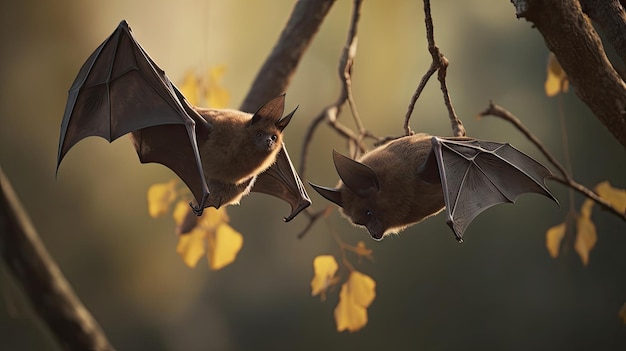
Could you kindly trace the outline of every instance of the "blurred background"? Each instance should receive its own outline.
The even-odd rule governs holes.
[[[82,300],[101,325],[114,346],[120,350],[271,350],[287,349],[430,350],[626,349],[626,329],[617,316],[626,298],[626,224],[596,207],[593,212],[599,238],[586,267],[571,248],[553,260],[545,248],[545,230],[563,221],[568,207],[567,190],[554,181],[548,184],[560,200],[561,207],[538,195],[522,196],[516,204],[492,208],[477,218],[465,233],[465,243],[459,246],[440,215],[381,242],[372,241],[365,230],[352,227],[335,212],[298,241],[296,234],[307,224],[304,215],[285,225],[282,219],[290,210],[283,202],[257,193],[245,198],[241,206],[228,208],[232,226],[244,235],[244,246],[235,262],[221,271],[211,272],[203,259],[194,270],[186,267],[175,251],[174,222],[168,217],[153,219],[148,216],[145,192],[152,183],[169,181],[175,175],[162,165],[141,165],[127,137],[110,144],[96,137],[80,142],[65,159],[55,180],[59,128],[68,90],[82,63],[124,18],[129,22],[137,39],[174,82],[180,82],[188,70],[204,73],[208,66],[223,64],[229,66],[222,84],[232,93],[231,107],[240,105],[257,71],[275,43],[293,7],[294,1],[195,0],[157,1],[26,1],[1,2],[0,9],[0,162],[47,247]],[[490,99],[513,112],[563,161],[557,99],[546,97],[543,90],[547,52],[540,34],[523,20],[518,20],[509,1],[434,1],[435,40],[451,63],[447,81],[456,110],[470,136],[509,142],[541,161],[546,161],[522,135],[506,122],[491,118],[476,120],[475,115],[486,108]],[[400,135],[408,101],[431,60],[426,47],[422,1],[364,1],[359,29],[359,42],[353,80],[355,99],[366,127],[380,136]],[[287,90],[287,110],[300,106],[287,131],[285,141],[295,164],[299,166],[303,135],[311,119],[338,96],[337,64],[349,25],[352,1],[340,0],[332,8]],[[340,253],[328,229],[337,230],[346,242],[354,244],[362,239],[374,252],[375,262],[352,260],[356,268],[376,280],[376,298],[368,310],[369,324],[357,333],[337,333],[333,315],[340,289],[331,290],[325,303],[309,295],[315,255]],[[603,180],[626,188],[626,152],[571,91],[563,98],[575,179],[590,187]],[[0,267],[0,343],[2,350],[58,350],[54,340],[32,311],[4,266]],[[412,129],[433,134],[450,135],[450,128],[437,80],[433,79],[416,105]],[[310,181],[330,186],[338,180],[330,157],[333,147],[346,154],[345,143],[324,125],[315,136],[308,174]],[[328,204],[309,189],[316,210]],[[351,120],[346,113],[341,117],[347,125]]]

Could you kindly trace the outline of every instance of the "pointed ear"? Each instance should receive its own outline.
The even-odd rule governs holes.
[[[431,150],[426,159],[418,169],[418,173],[420,178],[425,181],[432,184],[440,183],[441,182],[438,163],[437,162],[436,156],[432,149]]]
[[[274,123],[278,123],[282,116],[284,111],[285,93],[278,96],[267,102],[260,108],[255,112],[250,123],[254,124],[261,120],[266,120],[270,121]]]
[[[328,200],[334,203],[340,207],[343,207],[342,200],[341,192],[337,189],[335,188],[331,188],[320,186],[314,184],[309,182],[309,184],[315,190],[322,196]]]
[[[294,110],[287,115],[281,119],[275,124],[278,129],[282,132],[286,126],[287,126],[291,119],[294,114],[298,108],[300,106],[297,106]]]
[[[343,183],[354,193],[362,196],[374,191],[379,191],[380,189],[378,177],[374,171],[368,166],[357,161],[351,159],[333,150],[333,158],[336,169]]]

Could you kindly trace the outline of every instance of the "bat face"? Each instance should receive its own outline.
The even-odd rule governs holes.
[[[387,234],[399,232],[407,227],[441,211],[444,206],[441,185],[438,179],[433,182],[424,181],[417,171],[424,162],[430,150],[430,139],[410,137],[397,140],[373,150],[366,154],[357,161],[351,159],[336,152],[332,153],[335,167],[341,179],[337,188],[329,188],[312,185],[322,196],[340,206],[342,214],[352,223],[366,228],[373,239],[380,240]]]

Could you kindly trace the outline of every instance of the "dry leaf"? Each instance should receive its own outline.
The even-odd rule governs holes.
[[[179,90],[186,99],[193,105],[197,106],[201,104],[200,97],[201,83],[199,77],[191,71],[186,72],[182,82],[178,87]]]
[[[176,189],[177,181],[173,179],[167,183],[162,183],[154,184],[148,189],[147,196],[149,213],[151,217],[156,218],[168,212],[172,203],[176,199],[177,195]]]
[[[587,265],[589,261],[589,254],[595,245],[597,240],[597,235],[595,226],[590,217],[593,204],[592,200],[586,199],[581,208],[581,213],[577,218],[576,222],[577,230],[576,239],[574,245],[576,251],[580,257],[584,265]]]
[[[621,213],[626,213],[626,189],[613,188],[607,180],[598,184],[595,188],[596,193],[601,197],[607,201]]]
[[[206,94],[205,98],[209,106],[213,108],[225,108],[229,106],[230,100],[230,94],[228,90],[222,87],[221,83],[222,77],[226,71],[226,65],[217,65],[209,68],[207,75],[208,77],[208,81],[206,89]]]
[[[565,72],[556,58],[554,54],[551,51],[548,57],[547,68],[547,73],[546,80],[544,86],[547,97],[552,97],[557,95],[560,93],[564,93],[568,91],[568,87],[569,83]]]
[[[314,276],[311,282],[312,296],[321,295],[322,300],[325,300],[325,291],[331,286],[337,283],[338,279],[335,275],[338,269],[338,265],[334,256],[330,255],[319,255],[313,260]]]
[[[218,210],[214,208],[206,208],[203,214],[198,221],[196,226],[188,233],[179,237],[179,241],[177,247],[177,252],[188,266],[194,268],[200,257],[206,253],[210,268],[213,270],[218,270],[226,266],[234,261],[243,244],[243,237],[228,224],[229,218],[224,207]],[[182,210],[182,203],[179,203],[174,213],[174,217],[179,226],[183,222],[186,215],[186,210]]]
[[[334,312],[338,332],[345,330],[352,332],[358,331],[366,325],[368,320],[367,315],[367,308],[373,301],[375,297],[375,281],[368,276],[356,271],[352,271],[346,283],[342,285],[341,291],[339,296],[340,300]]]
[[[546,233],[546,246],[549,252],[551,257],[556,258],[559,254],[561,243],[565,235],[566,229],[566,223],[564,222],[548,229]]]
[[[208,255],[209,263],[209,267],[213,270],[218,270],[232,263],[235,259],[243,244],[243,236],[227,224],[223,224],[218,226],[214,235],[208,237],[208,245],[209,251]]]

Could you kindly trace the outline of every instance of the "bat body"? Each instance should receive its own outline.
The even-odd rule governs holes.
[[[334,163],[341,180],[336,188],[328,188],[311,184],[322,196],[340,206],[342,214],[354,224],[365,227],[374,239],[379,240],[389,233],[395,233],[409,226],[438,213],[447,207],[447,222],[460,243],[467,225],[481,212],[497,203],[512,202],[522,193],[533,192],[542,194],[556,200],[545,186],[544,181],[551,173],[539,163],[508,144],[504,144],[467,138],[441,138],[423,134],[417,134],[397,139],[368,152],[356,161],[334,151],[333,155]]]
[[[252,114],[236,110],[199,108],[191,105],[135,40],[126,22],[122,21],[113,34],[102,43],[83,65],[71,88],[61,128],[57,168],[65,155],[74,144],[88,136],[101,136],[110,142],[129,132],[141,163],[155,162],[163,164],[174,171],[190,189],[197,203],[193,208],[198,216],[207,207],[217,207],[239,203],[240,199],[251,191],[266,193],[282,199],[290,204],[292,211],[284,220],[290,220],[310,204],[310,200],[290,160],[282,139],[282,133],[296,110],[283,117],[284,94],[269,101]]]

